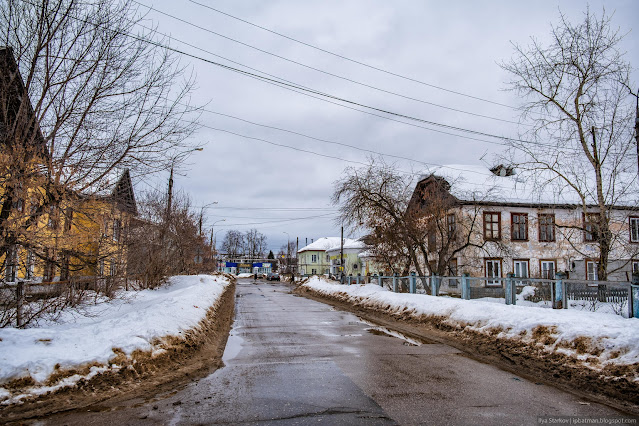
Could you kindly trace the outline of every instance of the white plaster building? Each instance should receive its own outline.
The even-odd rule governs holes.
[[[440,201],[442,196],[451,204],[446,213],[444,232],[433,232],[433,239],[429,238],[429,264],[435,265],[441,256],[449,266],[446,275],[460,275],[463,271],[481,277],[503,277],[509,272],[521,277],[554,277],[555,272],[566,272],[570,278],[596,280],[599,249],[595,235],[599,209],[595,206],[583,206],[566,191],[540,191],[516,176],[499,176],[482,167],[462,165],[448,167],[424,178],[417,183],[410,206],[426,212],[429,206]],[[630,281],[632,272],[639,272],[639,208],[636,200],[627,200],[610,209],[610,227],[613,237],[607,272],[609,280]],[[451,235],[452,240],[442,257],[443,235]],[[460,246],[466,246],[454,254]]]

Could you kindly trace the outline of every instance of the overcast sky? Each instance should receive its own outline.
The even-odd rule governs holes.
[[[639,45],[635,27],[639,16],[639,2],[635,1],[468,1],[446,2],[438,1],[336,0],[312,1],[288,0],[198,1],[138,0],[140,4],[156,8],[147,14],[159,32],[172,35],[171,46],[203,58],[255,72],[234,64],[230,60],[306,87],[363,104],[435,122],[505,136],[517,136],[517,110],[519,100],[504,88],[508,77],[497,64],[512,57],[512,43],[528,44],[530,36],[546,39],[561,10],[572,22],[581,20],[588,4],[593,12],[600,13],[604,4],[608,12],[614,12],[613,24],[628,34],[622,46],[634,68],[639,65]],[[289,239],[299,237],[300,245],[323,236],[339,236],[340,226],[335,221],[336,208],[329,203],[334,183],[348,166],[357,167],[368,158],[367,150],[413,159],[409,161],[386,157],[400,169],[426,173],[429,164],[488,164],[492,154],[499,152],[502,146],[443,133],[395,122],[319,100],[229,71],[197,59],[182,57],[181,61],[196,73],[197,85],[192,102],[207,106],[201,117],[202,128],[193,138],[205,148],[189,157],[174,185],[189,193],[196,205],[219,203],[206,210],[207,227],[214,225],[219,246],[226,230],[256,228],[268,237],[269,247],[275,251]],[[412,81],[360,65],[285,38],[219,13],[223,12],[359,62],[419,81]],[[322,142],[290,132],[354,146],[353,148]],[[288,132],[252,125],[246,121],[284,129]],[[337,75],[342,79],[308,68],[309,66]],[[357,232],[346,229],[346,236],[359,236]],[[137,189],[142,190],[145,183],[138,178]],[[156,183],[169,179],[158,175]],[[636,69],[632,81],[639,83]],[[381,90],[416,99],[407,99]],[[419,123],[432,129],[447,130]]]

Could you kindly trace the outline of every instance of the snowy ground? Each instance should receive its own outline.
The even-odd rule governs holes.
[[[55,322],[45,323],[36,328],[25,329],[5,328],[0,330],[0,400],[5,404],[16,402],[29,395],[38,395],[66,386],[71,386],[84,378],[88,378],[107,370],[118,369],[122,367],[112,363],[115,358],[130,355],[135,351],[144,351],[155,355],[161,352],[162,338],[169,336],[183,337],[187,331],[197,328],[209,309],[214,306],[230,282],[225,276],[200,275],[196,276],[178,276],[170,278],[168,285],[158,289],[121,293],[119,298],[100,304],[86,307],[81,311],[76,310],[66,312]],[[3,386],[17,379],[26,379],[34,384],[27,391],[16,395]],[[84,365],[86,374],[77,374],[52,383],[50,379],[53,373],[76,368]]]
[[[321,294],[337,297],[354,304],[390,313],[422,319],[426,317],[437,317],[446,324],[461,330],[470,330],[484,334],[536,345],[543,345],[546,351],[561,353],[580,361],[586,366],[597,370],[609,365],[638,365],[639,359],[639,318],[628,319],[614,314],[574,310],[556,310],[527,306],[498,304],[480,300],[464,300],[445,297],[435,297],[427,295],[401,294],[391,292],[374,284],[346,286],[332,283],[314,276],[302,285]],[[639,378],[636,374],[631,380],[639,383]]]

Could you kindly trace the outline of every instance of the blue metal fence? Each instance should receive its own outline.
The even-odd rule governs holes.
[[[544,304],[555,309],[568,309],[571,303],[590,304],[594,309],[597,304],[614,304],[613,312],[623,316],[639,318],[639,276],[633,276],[633,282],[567,280],[563,274],[558,273],[554,279],[527,278],[517,277],[511,274],[506,277],[472,277],[467,274],[452,277],[432,276],[417,276],[413,274],[406,276],[343,276],[342,283],[347,285],[358,284],[376,284],[394,292],[440,296],[458,297],[467,300],[485,298],[503,298],[507,305],[517,305],[518,296],[526,289],[526,300],[535,303]]]

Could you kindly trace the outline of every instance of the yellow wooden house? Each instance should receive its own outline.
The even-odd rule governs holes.
[[[123,170],[101,191],[88,195],[58,185],[47,177],[46,166],[50,164],[47,147],[10,48],[0,48],[0,281],[8,282],[25,281],[45,282],[73,280],[88,281],[101,276],[125,276],[127,269],[127,235],[131,219],[138,214],[129,170]]]

